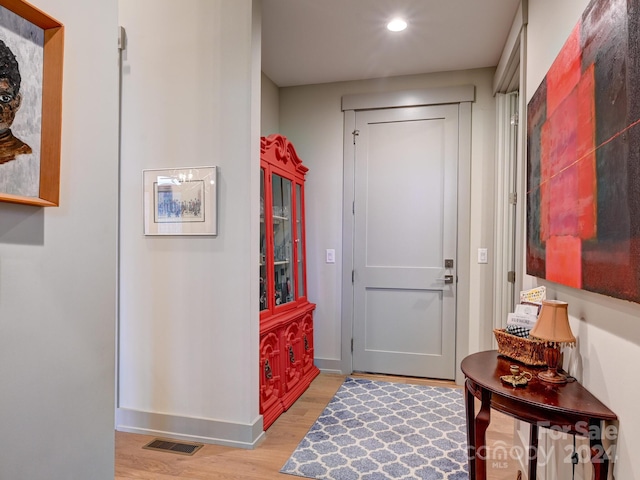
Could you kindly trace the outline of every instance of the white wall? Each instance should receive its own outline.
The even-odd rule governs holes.
[[[339,370],[341,351],[341,295],[343,159],[343,115],[341,109],[341,97],[348,94],[381,92],[447,86],[472,84],[476,86],[476,100],[472,106],[471,260],[471,298],[459,298],[459,302],[467,302],[470,311],[468,339],[470,352],[491,347],[492,308],[491,299],[492,272],[491,265],[477,265],[477,248],[493,246],[493,181],[495,142],[495,105],[491,89],[494,69],[477,70],[408,76],[372,80],[280,88],[280,131],[293,142],[298,153],[309,170],[306,181],[306,227],[309,300],[318,304],[314,316],[314,334],[316,365],[326,370]],[[336,264],[326,264],[324,251],[328,248],[336,249]]]
[[[640,384],[635,381],[634,363],[640,358],[640,305],[592,293],[529,278],[530,284],[542,284],[548,287],[548,297],[568,301],[572,328],[579,341],[579,349],[582,365],[573,372],[589,390],[619,416],[620,435],[617,442],[618,457],[614,470],[615,478],[625,479],[640,478],[640,464],[635,460],[634,453],[640,450],[640,439],[636,433],[640,428],[640,417],[637,413],[637,398],[640,393]],[[529,3],[528,47],[527,58],[527,101],[531,98],[568,36],[588,4],[588,0],[577,0],[570,2],[559,2],[552,0],[537,0]],[[558,478],[570,478],[571,465],[559,464]]]
[[[185,3],[168,0],[140,0],[135,2],[120,1],[120,24],[126,29],[128,41],[123,64],[121,211],[120,340],[118,429],[139,432],[155,432],[247,447],[253,445],[263,431],[258,409],[258,254],[260,94],[260,10],[251,0],[193,0]],[[142,169],[218,165],[218,235],[214,237],[144,237],[142,227]]]
[[[114,476],[114,432],[116,249],[118,150],[117,1],[88,2],[81,0],[31,0],[33,4],[65,25],[65,34],[60,207],[41,208],[0,203],[0,480],[97,479],[112,480]]]
[[[279,88],[266,74],[262,73],[261,78],[261,136],[267,136],[271,134],[280,133],[279,118]]]

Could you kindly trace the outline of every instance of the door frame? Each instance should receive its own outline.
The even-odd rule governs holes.
[[[495,253],[494,276],[493,328],[501,329],[505,327],[508,313],[513,312],[519,292],[516,288],[515,276],[519,269],[517,263],[516,248],[517,231],[516,226],[518,203],[524,202],[523,195],[519,192],[517,152],[519,147],[518,129],[519,101],[520,96],[518,91],[506,93],[495,93],[497,118],[496,117],[497,137],[495,175],[495,232],[493,249]],[[511,270],[514,276],[512,280],[508,279],[508,274]],[[492,345],[496,348],[497,344],[494,339]]]
[[[352,282],[354,240],[355,160],[354,132],[356,127],[356,112],[362,110],[424,106],[444,104],[457,104],[459,109],[458,173],[457,252],[457,272],[458,278],[456,304],[456,352],[455,356],[456,368],[455,379],[457,384],[463,384],[464,377],[459,367],[461,362],[469,353],[469,308],[470,286],[470,235],[471,161],[471,104],[475,99],[475,88],[473,85],[443,87],[404,91],[346,95],[342,97],[342,109],[344,117],[343,158],[342,289],[341,334],[341,354],[340,367],[343,374],[353,373],[353,359],[352,350],[354,286]]]
[[[497,134],[496,155],[497,160],[495,209],[497,213],[494,227],[495,235],[494,251],[497,255],[494,273],[494,328],[503,328],[510,310],[509,305],[518,303],[526,271],[524,261],[525,257],[526,189],[526,119],[527,104],[523,93],[526,89],[526,63],[528,11],[528,0],[522,0],[516,13],[494,76],[493,93],[496,99],[496,130]],[[517,93],[517,128],[513,129],[510,116],[511,110],[507,94]],[[515,280],[511,288],[505,290],[507,265],[511,265],[515,275]],[[514,194],[515,218],[510,228],[507,218],[511,213],[508,205],[510,193]],[[513,241],[513,252],[509,252],[503,247],[509,241]],[[507,173],[510,169],[514,178],[508,178]],[[494,349],[497,344],[494,339],[492,343]],[[507,236],[512,236],[513,240],[507,240]]]

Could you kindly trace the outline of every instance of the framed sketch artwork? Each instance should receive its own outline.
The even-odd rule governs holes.
[[[144,210],[144,235],[217,235],[217,216],[216,207],[217,185],[217,167],[210,166],[167,169],[143,170]]]
[[[57,206],[59,202],[61,136],[62,84],[64,29],[62,24],[26,2],[19,0],[0,0],[0,201],[41,206]]]

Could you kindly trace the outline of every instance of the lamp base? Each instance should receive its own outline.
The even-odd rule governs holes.
[[[543,372],[538,373],[538,378],[542,381],[550,383],[559,384],[564,384],[568,382],[567,376],[563,374],[553,370],[548,370]]]
[[[548,344],[544,353],[545,361],[548,367],[547,371],[538,373],[538,378],[542,381],[555,384],[562,384],[567,383],[567,376],[558,371],[558,365],[560,362],[560,347],[555,343],[551,345]]]

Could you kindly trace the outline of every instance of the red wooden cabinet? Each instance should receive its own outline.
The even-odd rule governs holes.
[[[304,213],[304,182],[307,169],[297,155],[291,142],[280,134],[261,138],[261,178],[260,190],[261,200],[260,223],[260,411],[263,416],[263,425],[266,430],[306,389],[319,372],[313,363],[313,311],[316,305],[307,301]]]

